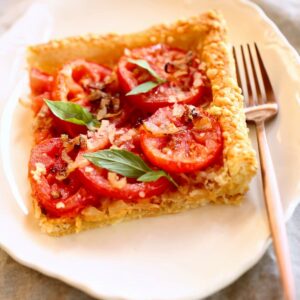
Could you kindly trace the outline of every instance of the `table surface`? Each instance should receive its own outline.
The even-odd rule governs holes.
[[[42,299],[85,300],[92,300],[93,298],[78,290],[58,280],[48,277],[26,267],[21,265],[8,256],[4,251],[0,249],[0,299],[22,299],[38,300]],[[283,299],[274,253],[272,245],[258,264],[251,269],[231,285],[210,297],[206,300],[248,299],[258,300],[273,299]],[[298,52],[300,51],[300,0],[279,1],[273,0],[254,0],[278,26]],[[297,299],[300,299],[300,257],[299,253],[300,245],[300,206],[298,206],[293,216],[288,222],[287,227],[291,250],[291,255],[296,284],[299,288],[297,291]],[[0,0],[0,34],[9,28],[14,21],[26,8],[32,0]]]

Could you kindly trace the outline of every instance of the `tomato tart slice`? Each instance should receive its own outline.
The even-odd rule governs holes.
[[[243,99],[236,81],[233,58],[227,39],[227,30],[223,17],[214,10],[186,20],[181,20],[169,25],[158,25],[140,33],[125,35],[87,36],[70,38],[28,47],[28,60],[31,95],[31,106],[34,117],[34,144],[29,158],[28,177],[31,185],[35,214],[43,231],[51,235],[58,236],[128,220],[173,213],[201,206],[208,203],[236,204],[241,201],[256,170],[256,158],[249,139],[243,108]]]

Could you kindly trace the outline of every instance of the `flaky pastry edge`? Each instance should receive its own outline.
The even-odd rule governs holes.
[[[137,203],[126,203],[121,200],[110,201],[104,200],[101,208],[87,207],[77,218],[50,218],[42,213],[37,201],[33,198],[34,215],[38,220],[43,231],[51,235],[59,236],[92,228],[105,226],[124,221],[167,214],[175,213],[211,203],[224,204],[239,204],[248,189],[248,184],[256,172],[257,166],[256,157],[249,138],[243,110],[243,97],[236,81],[234,63],[230,45],[228,42],[226,22],[218,11],[210,11],[200,15],[168,24],[158,25],[140,33],[124,35],[109,34],[104,36],[92,35],[73,37],[61,40],[54,40],[49,43],[28,47],[28,65],[49,73],[55,73],[63,64],[72,59],[81,58],[111,66],[115,65],[125,48],[131,49],[159,43],[163,43],[184,49],[196,51],[206,66],[206,72],[212,86],[213,100],[208,109],[209,113],[217,117],[221,124],[223,132],[224,147],[223,152],[223,166],[217,169],[214,167],[198,172],[196,178],[190,180],[188,184],[180,187],[177,192],[168,192],[150,199],[143,199]]]

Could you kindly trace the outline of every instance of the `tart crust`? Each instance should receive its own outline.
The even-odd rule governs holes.
[[[81,58],[113,67],[126,49],[131,49],[161,43],[187,50],[195,51],[205,66],[207,75],[211,83],[212,88],[213,100],[207,110],[211,114],[217,117],[222,127],[224,144],[223,151],[223,166],[218,168],[214,167],[195,173],[193,178],[186,178],[187,183],[175,192],[169,192],[147,199],[143,199],[137,203],[126,203],[121,200],[110,201],[106,198],[99,208],[89,207],[83,210],[81,214],[75,218],[50,218],[43,214],[36,200],[33,198],[35,216],[44,232],[56,236],[77,232],[91,228],[100,227],[128,220],[179,212],[211,203],[224,204],[237,204],[241,202],[251,179],[256,174],[257,164],[255,154],[250,142],[243,109],[243,98],[236,80],[234,62],[227,36],[227,29],[225,21],[220,13],[216,11],[210,11],[200,15],[168,24],[157,25],[145,31],[133,34],[123,35],[110,34],[102,36],[92,35],[73,37],[61,40],[55,40],[45,44],[28,47],[28,65],[49,73],[54,73],[66,62],[77,58]]]

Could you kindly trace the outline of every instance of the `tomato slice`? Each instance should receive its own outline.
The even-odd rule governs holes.
[[[212,165],[219,159],[222,152],[222,134],[221,127],[218,121],[207,113],[204,112],[199,108],[189,105],[181,105],[177,104],[172,107],[166,107],[160,109],[144,122],[144,125],[141,130],[141,146],[144,153],[151,163],[169,172],[173,173],[190,172],[203,169]]]
[[[109,119],[111,123],[115,125],[117,129],[118,128],[128,127],[135,128],[139,127],[142,124],[143,120],[147,119],[151,114],[151,113],[142,110],[134,106],[130,103],[123,99],[122,100],[122,106],[119,114],[115,117]]]
[[[29,176],[33,192],[39,204],[44,212],[50,217],[75,217],[81,210],[89,205],[93,205],[97,204],[97,200],[95,196],[82,187],[81,184],[72,172],[66,179],[60,180],[57,179],[57,175],[63,174],[65,172],[67,164],[62,158],[63,144],[62,140],[59,138],[53,138],[44,141],[37,145],[32,149],[29,164]]]
[[[86,188],[92,191],[92,192],[101,196],[117,199],[121,199],[126,201],[130,201],[162,194],[164,192],[171,186],[167,179],[161,178],[154,182],[138,182],[135,180],[127,180],[124,185],[120,182],[124,177],[120,176],[117,180],[118,180],[114,186],[109,180],[107,171],[98,167],[92,165],[88,165],[87,167],[77,169],[77,172]]]
[[[139,182],[134,179],[128,178],[124,178],[123,176],[109,173],[107,170],[97,167],[89,163],[78,169],[76,171],[81,181],[86,188],[92,191],[92,192],[101,196],[118,199],[122,199],[126,201],[133,201],[139,199],[161,194],[167,190],[171,185],[169,181],[165,178],[161,178],[154,182]],[[134,129],[122,128],[116,131],[113,144],[119,148],[139,154],[141,152],[138,132]],[[80,156],[84,153],[81,153],[77,156]]]
[[[49,92],[44,92],[44,93],[37,95],[32,95],[31,98],[31,108],[35,116],[39,112],[44,104],[44,99],[51,99],[51,93]]]
[[[199,59],[191,52],[186,52],[183,50],[172,48],[166,45],[158,45],[131,50],[130,54],[122,56],[118,65],[117,73],[121,87],[124,93],[127,93],[142,83],[149,81],[155,81],[155,79],[145,70],[128,61],[129,58],[134,59],[142,59],[147,61],[151,67],[161,78],[168,82],[161,84],[148,92],[131,96],[127,96],[130,101],[135,105],[146,111],[154,112],[156,109],[177,103],[186,104],[200,104],[205,86],[207,80],[201,68]]]
[[[115,146],[119,149],[126,150],[142,156],[142,153],[140,145],[140,135],[137,129],[130,127],[124,127],[116,130],[113,141],[112,140],[113,146]]]
[[[112,91],[112,84],[108,84],[108,82],[112,73],[111,69],[101,65],[80,59],[78,59],[64,65],[58,72],[54,86],[53,95],[55,100],[64,101],[71,101],[81,105],[90,110],[99,107],[99,102],[94,101],[99,98],[99,91],[110,89]],[[55,122],[59,128],[60,126],[63,132],[68,134],[71,138],[82,133],[86,133],[86,127],[74,124],[56,118]]]
[[[108,81],[112,73],[111,69],[95,63],[90,62],[80,59],[78,59],[64,65],[61,70],[59,70],[55,81],[54,90],[54,96],[56,100],[65,101],[70,101],[75,102],[81,104],[86,104],[90,101],[93,96],[92,94],[95,90],[99,89],[103,89],[106,81]]]
[[[31,92],[31,108],[35,115],[39,112],[44,103],[44,98],[51,99],[51,94],[53,86],[54,78],[54,77],[39,70],[33,67],[30,71],[29,77]]]
[[[61,134],[68,134],[69,137],[73,138],[81,134],[85,134],[87,131],[87,130],[86,126],[70,123],[60,119],[52,114],[54,120],[53,122],[57,129],[57,132]]]
[[[43,72],[35,68],[31,68],[29,78],[31,91],[33,95],[39,95],[47,92],[51,92],[53,87],[54,78],[50,75]]]

